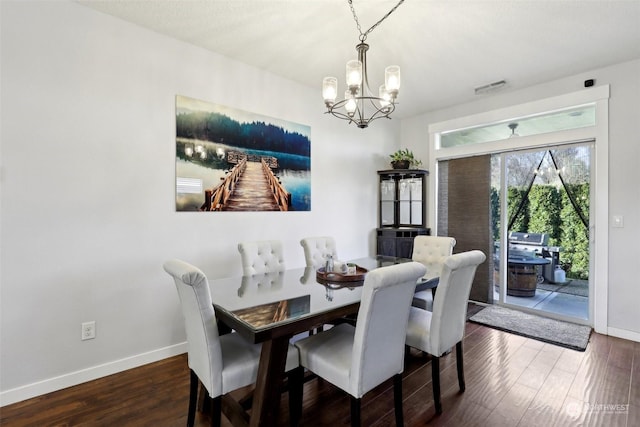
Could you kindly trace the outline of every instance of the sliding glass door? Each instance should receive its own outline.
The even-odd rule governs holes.
[[[534,150],[505,152],[493,155],[491,163],[491,189],[490,194],[493,249],[493,274],[494,298],[498,303],[546,313],[553,316],[584,323],[589,321],[589,292],[591,241],[590,237],[591,163],[592,143],[562,145]]]

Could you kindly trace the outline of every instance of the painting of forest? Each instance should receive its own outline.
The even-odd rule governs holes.
[[[310,195],[311,182],[310,159],[310,127],[295,123],[259,115],[179,95],[176,98],[176,211],[309,211],[311,206]]]

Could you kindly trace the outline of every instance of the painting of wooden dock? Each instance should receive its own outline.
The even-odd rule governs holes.
[[[247,112],[178,95],[176,99],[176,211],[309,211],[311,206],[310,193],[311,184],[310,157],[310,127],[304,125]]]

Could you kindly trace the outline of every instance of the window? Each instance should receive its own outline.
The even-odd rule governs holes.
[[[512,137],[536,135],[570,129],[576,129],[589,126],[594,126],[596,121],[595,103],[561,110],[496,122],[490,124],[442,132],[440,138],[440,147],[447,148],[470,144],[474,144],[507,139]]]

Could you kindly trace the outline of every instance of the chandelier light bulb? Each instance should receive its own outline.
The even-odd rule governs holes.
[[[392,65],[385,68],[385,83],[386,89],[393,99],[396,97],[399,91],[401,81],[400,76],[400,67],[396,65]]]
[[[358,60],[349,60],[346,65],[346,77],[347,85],[352,93],[357,93],[362,83],[362,62]]]
[[[357,108],[357,103],[353,96],[353,95],[350,90],[346,90],[348,91],[345,91],[345,98],[346,102],[345,105],[345,109],[350,117],[353,117],[355,112]]]
[[[337,96],[338,84],[337,78],[333,77],[325,77],[323,80],[323,97],[326,105],[328,106],[333,105]]]

